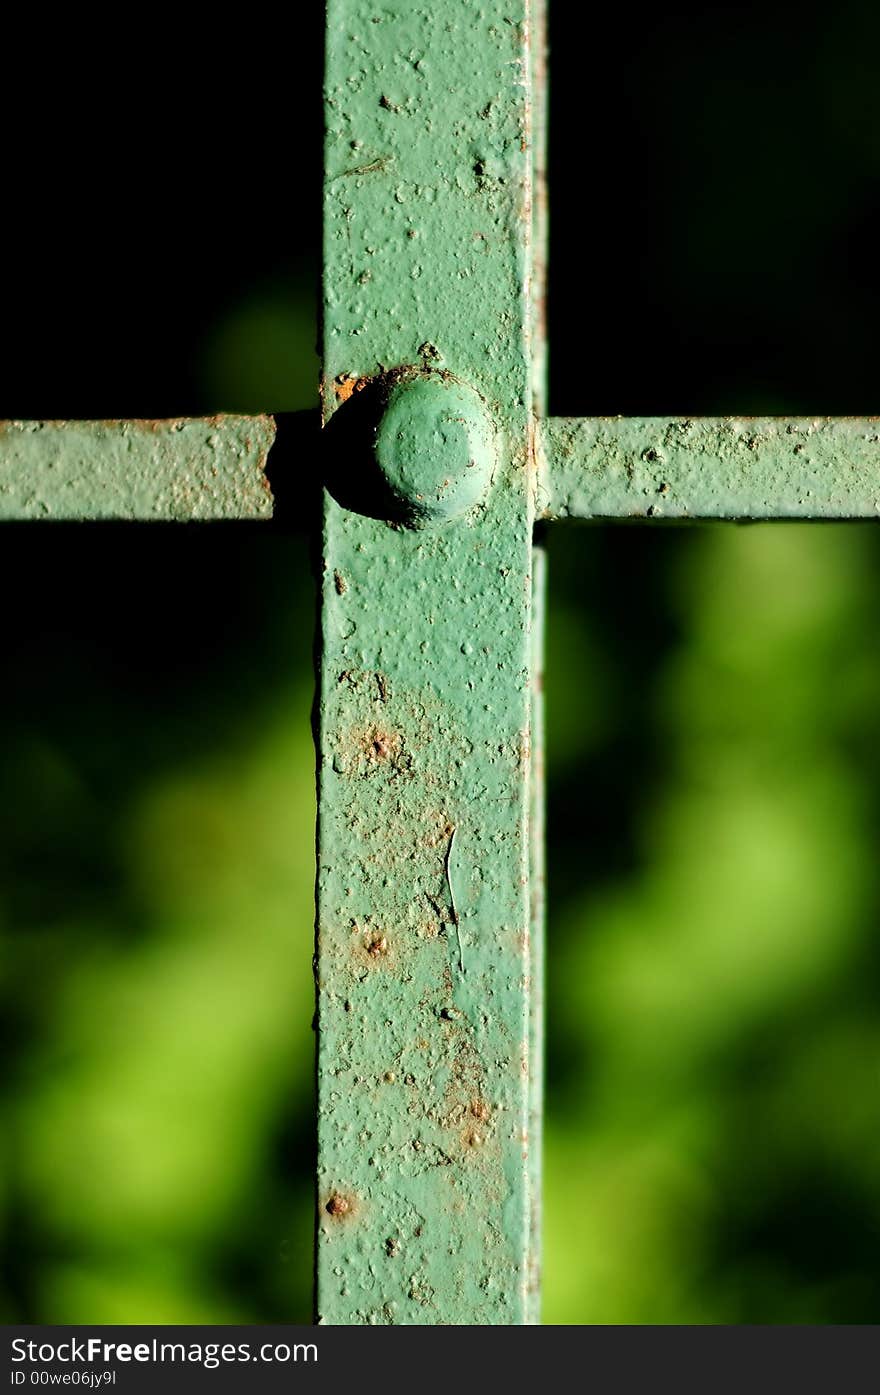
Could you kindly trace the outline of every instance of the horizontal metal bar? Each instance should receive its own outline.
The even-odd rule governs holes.
[[[633,518],[700,519],[858,519],[880,517],[880,418],[663,418],[629,419],[619,418],[552,418],[540,424],[538,436],[540,468],[537,514],[544,519],[622,519]]]
[[[208,418],[90,422],[0,422],[0,521],[52,520],[59,521],[120,520],[171,521],[272,518],[273,502],[265,472],[267,455],[276,431],[271,417],[220,416]]]

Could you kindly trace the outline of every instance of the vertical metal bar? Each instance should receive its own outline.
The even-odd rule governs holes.
[[[531,113],[532,181],[532,240],[531,244],[530,293],[532,333],[531,353],[534,412],[539,422],[546,416],[548,410],[547,277],[548,266],[549,210],[547,180],[548,127],[549,116],[548,93],[548,0],[531,0],[530,10],[532,91]]]
[[[531,902],[530,953],[530,1069],[529,1132],[530,1234],[528,1321],[540,1322],[542,1242],[542,1146],[544,1091],[545,896],[545,850],[544,715],[543,706],[544,620],[546,601],[546,551],[538,543],[533,547],[531,750],[530,793],[530,880]],[[548,379],[546,315],[548,228],[547,170],[548,78],[548,21],[546,0],[532,0],[530,13],[532,86],[532,199],[533,221],[530,300],[532,313],[531,348],[533,407],[538,422],[546,416]]]
[[[529,428],[532,387],[528,290],[530,207],[528,0],[447,0],[441,5],[330,0],[327,32],[324,329],[325,416],[336,442],[324,514],[319,714],[318,993],[318,1319],[326,1323],[522,1323],[529,1317],[530,892],[531,630],[534,465]],[[430,527],[421,494],[408,514],[396,513],[384,451],[414,439],[416,471],[428,467],[470,412],[420,419],[446,391],[463,400],[472,388],[486,420],[479,450],[494,454],[491,486],[467,507],[446,509],[443,478]],[[389,397],[396,401],[394,422],[373,415]]]

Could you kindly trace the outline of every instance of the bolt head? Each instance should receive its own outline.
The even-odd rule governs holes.
[[[449,521],[467,513],[483,498],[489,486],[495,465],[495,431],[483,400],[475,390],[445,374],[427,372],[401,379],[391,390],[375,434],[374,457],[400,513],[401,520],[415,528]]]

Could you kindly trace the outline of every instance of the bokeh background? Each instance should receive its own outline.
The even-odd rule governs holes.
[[[880,1315],[880,878],[880,533],[871,526],[555,528],[548,538],[549,1000],[545,1319],[551,1323],[872,1322]],[[310,743],[312,599],[305,518],[276,531],[257,528],[5,528],[0,537],[0,593],[5,597],[0,695],[1,1316],[32,1322],[309,1321],[311,1308],[313,758]],[[779,6],[674,4],[618,17],[556,2],[551,29],[551,408],[555,413],[868,413],[878,411],[880,124],[876,99],[880,12],[866,4]],[[5,86],[0,416],[78,417],[301,409],[315,404],[320,155],[320,5],[280,31],[278,14],[255,3],[235,26],[184,36],[175,14],[131,15],[135,41],[77,16],[69,32],[9,28]]]

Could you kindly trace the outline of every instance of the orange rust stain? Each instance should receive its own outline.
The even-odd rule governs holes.
[[[441,845],[445,846],[455,830],[455,827],[447,815],[430,812],[426,816],[430,829],[424,840],[426,846],[432,848]]]
[[[353,1199],[335,1190],[329,1197],[325,1204],[325,1212],[333,1219],[339,1221],[352,1214],[355,1209]]]
[[[359,392],[366,386],[368,379],[362,378],[355,374],[347,373],[341,373],[334,379],[333,389],[338,401],[342,403],[348,401],[355,392]]]
[[[353,921],[351,927],[353,937],[352,952],[356,960],[363,965],[378,966],[386,962],[390,966],[395,957],[387,936],[380,928],[370,924],[363,926]]]
[[[374,764],[390,760],[398,760],[401,755],[401,734],[383,727],[371,726],[363,736],[362,749],[369,763]]]

